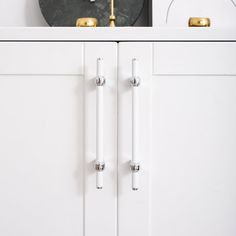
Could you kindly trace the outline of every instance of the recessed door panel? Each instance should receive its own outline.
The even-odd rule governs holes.
[[[63,76],[5,75],[0,77],[0,108],[1,112],[0,121],[0,140],[1,144],[0,153],[0,184],[1,188],[0,209],[0,234],[7,236],[53,235],[83,235],[83,135],[80,131],[83,126],[83,119],[82,115],[83,107],[83,78],[79,76]]]
[[[236,208],[235,199],[236,194],[235,183],[236,176],[234,167],[236,163],[235,155],[236,149],[234,144],[236,140],[235,131],[236,127],[234,121],[236,117],[235,103],[236,99],[234,91],[236,87],[235,77],[187,76],[161,77],[153,79],[153,98],[156,102],[153,108],[153,131],[152,135],[153,147],[152,166],[156,167],[152,170],[151,178],[152,186],[152,202],[151,219],[152,229],[165,235],[225,235],[235,235]]]

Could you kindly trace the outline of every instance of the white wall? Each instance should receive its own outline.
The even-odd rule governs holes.
[[[42,15],[39,7],[38,0],[0,0],[0,26],[47,26],[47,24],[44,19]]]
[[[188,26],[188,19],[191,17],[209,17],[212,23],[212,27],[222,28],[220,27],[229,28],[236,28],[236,0],[153,0],[153,26],[171,26],[180,27],[184,26],[184,27]]]

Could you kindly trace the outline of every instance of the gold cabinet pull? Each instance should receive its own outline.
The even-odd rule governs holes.
[[[211,23],[209,18],[196,17],[192,17],[190,18],[189,19],[189,27],[210,27]]]

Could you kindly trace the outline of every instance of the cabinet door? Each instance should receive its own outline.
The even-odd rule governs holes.
[[[119,94],[118,105],[118,183],[118,223],[120,236],[136,235],[169,236],[234,236],[236,232],[236,170],[236,122],[236,43],[212,42],[172,42],[166,43],[119,43],[119,79],[118,88]],[[131,174],[129,167],[129,162],[134,154],[132,150],[132,127],[136,128],[139,133],[136,150],[141,169],[136,173],[139,178],[138,191],[132,191]],[[138,95],[135,100],[138,104],[134,104],[132,99],[133,93],[129,80],[132,75],[132,58],[138,59],[137,74],[141,79]],[[136,118],[131,115],[134,107],[138,108],[136,112]],[[137,123],[133,126],[133,119]]]
[[[11,42],[7,43],[1,42],[0,47],[0,166],[0,234],[6,236],[39,236],[64,235],[77,236],[92,236],[91,228],[92,218],[96,217],[98,221],[95,225],[97,232],[101,231],[98,224],[107,230],[104,235],[114,235],[113,231],[103,221],[109,217],[104,216],[99,222],[100,210],[100,204],[108,206],[103,212],[110,214],[110,225],[115,224],[114,189],[111,183],[116,183],[114,175],[106,183],[106,189],[99,193],[99,206],[91,203],[94,195],[94,203],[98,197],[98,193],[90,189],[95,189],[95,182],[87,181],[87,178],[94,178],[94,173],[85,171],[84,168],[88,166],[87,152],[89,147],[85,145],[84,136],[86,135],[92,138],[94,134],[86,129],[90,116],[85,118],[84,113],[87,102],[84,98],[93,93],[94,87],[90,85],[90,90],[84,90],[86,84],[96,76],[96,59],[103,56],[108,69],[103,73],[110,76],[114,66],[115,61],[110,59],[116,52],[116,44],[100,44],[37,42]],[[114,147],[115,127],[111,121],[109,125],[110,130],[106,134],[106,142]],[[105,93],[110,103],[116,104],[112,83]],[[105,149],[111,163],[115,162],[115,153]],[[106,109],[107,119],[114,115],[115,107],[111,110]],[[111,190],[110,195],[103,199],[103,193]],[[96,48],[100,48],[97,52],[93,53]],[[95,104],[89,104],[95,109]],[[115,80],[115,76],[110,79]]]

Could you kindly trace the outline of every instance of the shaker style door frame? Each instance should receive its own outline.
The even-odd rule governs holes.
[[[236,42],[161,42],[151,43],[125,42],[119,44],[118,113],[118,228],[120,236],[127,236],[131,234],[138,236],[148,235],[177,236],[213,235],[218,236],[226,235],[231,236],[235,235],[236,205],[235,201],[236,191],[236,150],[235,146],[236,138],[236,105]],[[134,158],[139,167],[131,171],[130,162]],[[133,87],[134,78],[140,82],[139,86]],[[139,187],[137,191],[132,190],[133,186]],[[134,58],[138,63],[132,64]],[[138,132],[140,136],[134,137]]]
[[[22,235],[26,236],[35,235],[49,235],[54,234],[59,236],[68,235],[83,235],[83,152],[83,133],[79,131],[83,129],[83,105],[84,43],[25,42],[0,42],[0,108],[1,112],[0,121],[0,185],[1,191],[0,210],[0,234],[7,236]]]
[[[209,235],[222,236],[223,232],[230,236],[235,234],[236,207],[235,202],[236,191],[235,156],[236,126],[232,125],[236,117],[235,95],[236,83],[236,44],[232,42],[124,42],[120,43],[110,42],[0,42],[0,108],[2,112],[0,119],[0,138],[1,142],[0,155],[0,186],[2,190],[0,205],[0,232],[6,236],[21,234],[29,236],[37,229],[37,234],[44,235],[55,233],[59,236],[69,235],[92,236],[97,235],[110,236],[149,235],[182,236]]]
[[[22,235],[26,236],[37,235],[50,235],[91,236],[96,235],[115,236],[117,224],[117,174],[116,167],[117,159],[116,138],[116,117],[117,113],[116,104],[117,90],[116,77],[117,43],[53,42],[0,42],[0,107],[1,111],[0,122],[0,138],[1,142],[0,155],[0,185],[1,189],[0,214],[0,234],[7,236]],[[104,157],[106,168],[104,172],[104,189],[96,189],[96,172],[94,168],[94,161],[96,157],[96,88],[95,79],[97,75],[97,58],[102,58],[104,62],[103,69],[106,82],[103,95]]]

